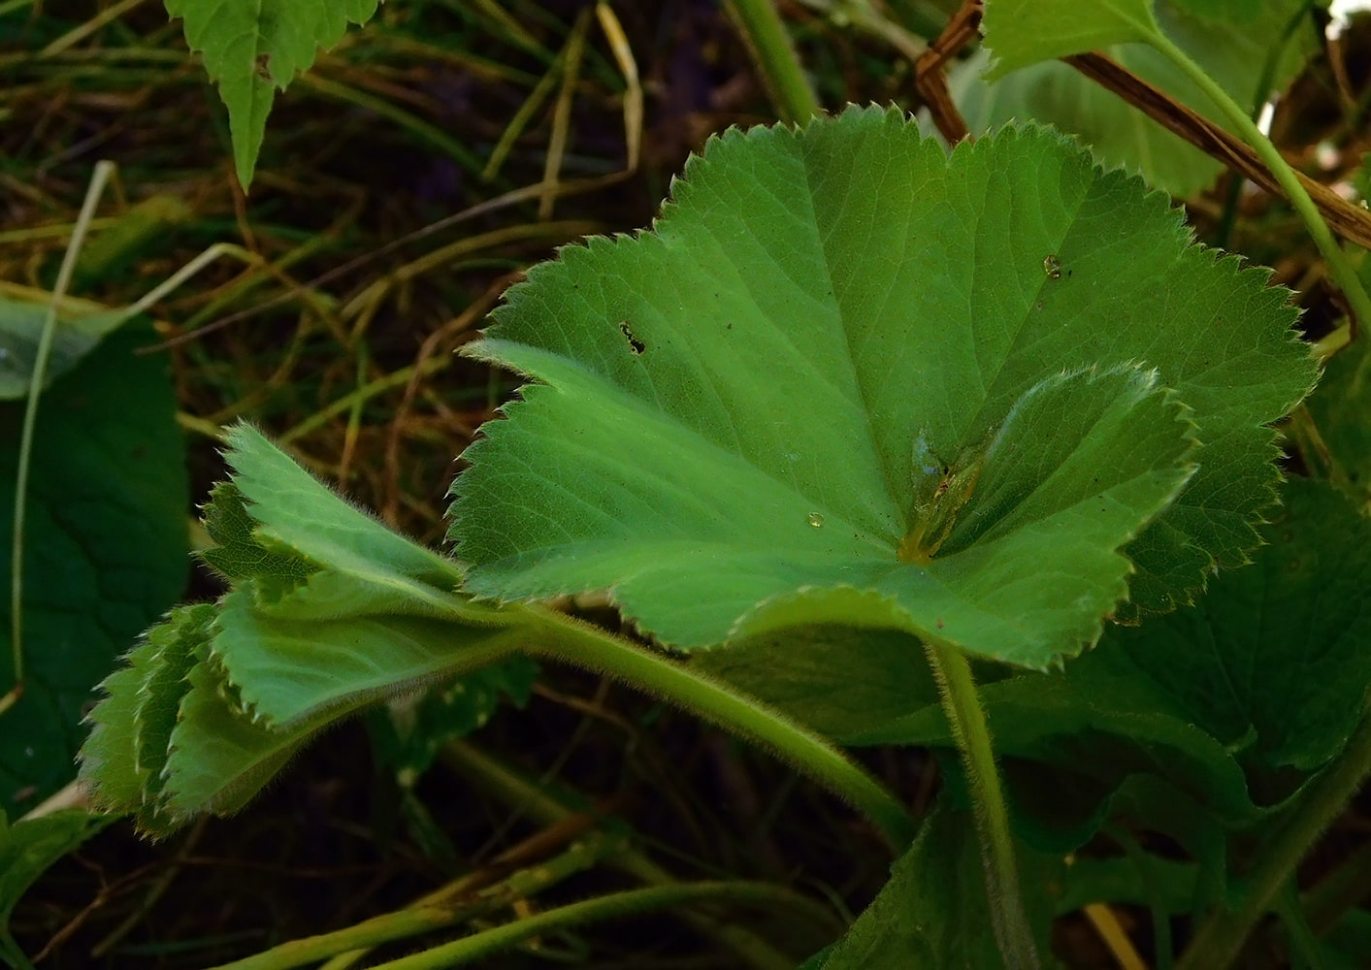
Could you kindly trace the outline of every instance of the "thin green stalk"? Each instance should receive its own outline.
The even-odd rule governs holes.
[[[726,0],[727,6],[742,34],[762,75],[763,80],[782,120],[789,123],[802,123],[823,110],[804,72],[785,26],[772,0]]]
[[[562,907],[504,925],[410,956],[378,965],[376,970],[437,970],[471,963],[509,949],[530,938],[553,931],[701,902],[718,902],[732,905],[788,902],[789,892],[769,883],[739,882],[705,882],[622,891]]]
[[[1270,911],[1282,889],[1293,876],[1300,861],[1327,828],[1341,813],[1371,771],[1371,716],[1366,716],[1337,760],[1314,781],[1293,811],[1260,850],[1258,863],[1247,882],[1247,891],[1237,910],[1219,908],[1200,926],[1175,970],[1223,970],[1237,958],[1249,933],[1264,914]]]
[[[470,892],[467,877],[459,879],[408,907],[380,915],[343,929],[287,942],[247,958],[219,966],[214,970],[284,970],[314,964],[339,954],[410,938],[445,928],[506,908],[516,901],[528,898],[591,867],[615,848],[615,843],[604,835],[595,834],[578,842],[556,857],[516,872],[499,884],[475,893]]]
[[[11,628],[13,687],[0,700],[0,715],[11,707],[22,697],[25,678],[23,644],[24,543],[28,484],[38,411],[59,316],[59,308],[72,281],[78,257],[104,188],[114,171],[114,163],[103,161],[97,163],[59,271],[37,346],[22,428],[15,485],[11,561]]]
[[[574,618],[539,608],[529,608],[544,619],[543,631],[535,629],[526,649],[535,654],[607,675],[675,704],[698,717],[767,746],[786,761],[867,815],[897,852],[912,842],[917,826],[905,807],[884,787],[822,737],[726,686],[682,665]]]
[[[1278,150],[1237,102],[1179,47],[1158,30],[1148,42],[1188,76],[1225,116],[1233,127],[1259,155],[1278,182],[1301,218],[1323,257],[1335,282],[1343,292],[1355,321],[1371,327],[1371,300],[1352,266],[1294,171]]]
[[[469,779],[474,778],[481,789],[504,803],[511,812],[544,825],[552,825],[570,816],[573,810],[544,787],[529,780],[465,741],[453,741],[444,745],[439,757],[449,766]],[[702,912],[686,909],[674,915],[706,937],[714,940],[734,954],[742,964],[757,970],[792,970],[795,963],[746,926],[732,921],[716,919]],[[606,865],[649,886],[676,885],[680,880],[642,852],[627,847],[606,860]],[[813,913],[813,921],[821,924],[834,922],[832,911],[824,910]],[[326,970],[343,970],[339,966]]]
[[[1022,903],[1014,845],[1006,806],[994,754],[988,722],[976,688],[968,660],[958,648],[929,640],[925,649],[939,688],[942,705],[966,772],[980,842],[990,906],[992,929],[1008,970],[1031,970],[1040,966],[1033,937]]]

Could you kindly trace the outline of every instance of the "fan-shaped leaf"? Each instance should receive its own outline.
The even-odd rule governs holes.
[[[1251,524],[1274,500],[1270,422],[1311,384],[1314,366],[1288,330],[1294,314],[1263,276],[1188,244],[1179,216],[1124,176],[1101,173],[1076,149],[1044,130],[1007,131],[946,156],[897,114],[855,109],[797,132],[775,129],[728,133],[692,164],[653,233],[566,250],[512,292],[490,335],[472,351],[538,379],[465,455],[471,464],[454,485],[453,532],[474,592],[512,599],[606,587],[644,629],[686,648],[802,623],[881,625],[941,638],[983,655],[1040,667],[1091,642],[1126,590],[1127,551],[1140,568],[1131,591],[1147,607],[1164,608],[1191,595],[1214,564],[1237,564],[1257,540]]]

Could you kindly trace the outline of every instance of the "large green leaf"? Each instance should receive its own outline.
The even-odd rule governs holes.
[[[364,24],[374,16],[381,0],[164,0],[169,16],[183,18],[186,40],[192,50],[201,53],[207,73],[219,86],[220,96],[228,110],[238,178],[245,189],[250,185],[276,91],[285,89],[297,75],[311,68],[319,50],[331,47],[341,39],[350,24]]]
[[[990,58],[989,48],[983,48],[953,70],[948,84],[971,132],[979,134],[1014,119],[1046,121],[1081,138],[1107,167],[1120,166],[1139,171],[1149,183],[1178,196],[1189,196],[1211,185],[1223,169],[1222,164],[1161,127],[1122,99],[1065,64],[1053,60],[1038,62],[992,82],[982,76]],[[1312,20],[1306,14],[1292,36],[1290,30],[1294,17],[1308,7],[1306,0],[1270,0],[1246,18],[1190,0],[1158,0],[1155,11],[1163,31],[1242,105],[1260,104],[1289,83],[1316,49]],[[1165,57],[1146,45],[1128,44],[1110,48],[1106,52],[1123,66],[1219,124],[1227,123],[1201,92]],[[1268,90],[1260,90],[1272,55],[1275,59]]]
[[[183,592],[188,572],[187,486],[182,435],[174,422],[175,401],[165,357],[134,353],[150,337],[147,326],[131,326],[112,335],[46,391],[39,414],[29,490],[25,548],[24,651],[26,666],[26,693],[11,711],[0,716],[0,800],[13,806],[16,796],[38,799],[71,779],[81,735],[80,721],[93,687],[111,670],[117,657]],[[15,473],[24,404],[17,402],[0,406],[0,548],[10,549]],[[9,596],[0,597],[0,694],[11,686]],[[9,555],[0,569],[0,587],[9,590]]]
[[[1294,313],[1262,273],[1189,244],[1180,216],[1124,175],[1103,173],[1061,137],[1039,129],[1007,130],[947,156],[898,113],[855,109],[795,132],[779,128],[727,133],[691,164],[653,233],[567,249],[514,290],[476,353],[537,379],[465,455],[471,466],[454,484],[453,531],[474,592],[511,599],[606,588],[629,616],[659,638],[686,648],[808,623],[872,624],[940,638],[983,655],[1041,667],[1090,643],[1125,594],[1133,559],[1132,595],[1146,607],[1165,608],[1191,596],[1214,565],[1237,565],[1257,540],[1252,524],[1274,501],[1270,422],[1296,402],[1313,380],[1313,363],[1289,333]]]

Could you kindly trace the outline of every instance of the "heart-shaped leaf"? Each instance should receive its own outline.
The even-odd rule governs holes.
[[[1043,129],[1008,130],[947,156],[898,113],[856,109],[797,131],[775,128],[725,134],[693,163],[652,233],[565,250],[514,290],[476,353],[538,379],[465,455],[471,466],[454,484],[453,533],[475,593],[513,599],[605,588],[643,629],[684,648],[806,623],[874,624],[941,639],[985,656],[1040,668],[1091,643],[1129,589],[1143,607],[1166,608],[1191,596],[1215,565],[1238,564],[1257,540],[1252,524],[1274,501],[1270,421],[1284,413],[1311,385],[1314,365],[1289,332],[1294,313],[1264,275],[1190,244],[1179,215],[1124,175],[1101,173],[1079,149]]]

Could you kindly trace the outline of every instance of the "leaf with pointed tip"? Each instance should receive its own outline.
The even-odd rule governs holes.
[[[536,379],[464,456],[471,465],[455,482],[452,533],[476,594],[519,599],[606,588],[629,617],[662,640],[688,648],[804,623],[872,623],[949,641],[980,655],[1041,667],[1090,643],[1127,591],[1147,609],[1167,608],[1195,593],[1214,566],[1239,564],[1257,539],[1252,523],[1275,501],[1271,422],[1309,389],[1315,367],[1289,330],[1294,314],[1263,274],[1189,244],[1180,216],[1125,176],[1102,173],[1076,148],[1043,129],[1007,130],[946,156],[899,114],[856,108],[802,128],[729,132],[691,164],[651,234],[567,249],[511,291],[488,336],[471,351]]]
[[[375,15],[379,0],[164,0],[169,16],[183,19],[186,40],[192,50],[201,53],[208,76],[218,85],[221,99],[228,110],[237,176],[245,190],[250,187],[267,120],[276,94],[313,65],[319,50],[334,46],[342,38],[349,25],[363,25]]]
[[[455,563],[389,529],[324,486],[250,425],[241,423],[229,430],[226,459],[233,472],[232,481],[244,510],[253,523],[252,542],[265,551],[302,558],[321,568],[349,576],[375,587],[393,590],[396,595],[429,603],[435,610],[457,615],[470,622],[498,624],[505,621],[497,611],[454,594],[462,575]],[[235,549],[243,549],[241,515],[233,511],[230,503],[225,505],[225,514],[236,518],[234,524],[224,523],[226,534],[236,537]]]

